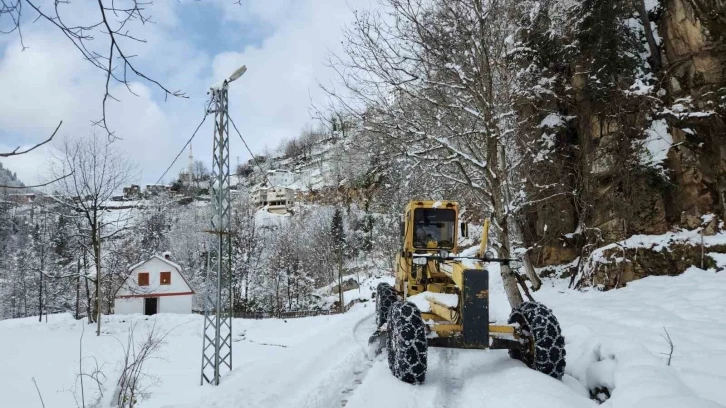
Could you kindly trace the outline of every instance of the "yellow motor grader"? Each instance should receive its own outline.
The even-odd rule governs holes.
[[[489,275],[483,265],[494,262],[514,266],[518,261],[514,259],[496,258],[487,254],[488,222],[484,227],[478,253],[473,256],[460,256],[457,238],[468,236],[466,223],[458,224],[459,204],[451,201],[412,201],[406,206],[401,225],[401,250],[395,260],[395,284],[380,283],[376,289],[376,317],[377,329],[370,340],[381,350],[385,341],[389,366],[394,376],[407,383],[424,383],[427,367],[427,347],[444,347],[478,349],[508,349],[511,357],[522,361],[531,368],[558,379],[562,377],[565,367],[564,339],[558,322],[550,309],[537,302],[526,302],[512,310],[507,324],[489,324]]]

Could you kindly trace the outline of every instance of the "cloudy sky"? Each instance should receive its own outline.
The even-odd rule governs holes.
[[[243,63],[248,67],[247,73],[230,87],[230,114],[255,153],[276,147],[281,140],[295,137],[303,127],[314,122],[310,117],[310,105],[325,100],[316,82],[329,82],[334,76],[324,63],[329,53],[339,51],[343,26],[351,22],[354,10],[369,9],[376,3],[372,0],[249,0],[237,4],[232,0],[177,1],[158,0],[146,9],[155,23],[131,27],[135,36],[148,40],[145,44],[125,43],[128,53],[135,54],[134,62],[143,72],[172,89],[185,92],[190,99],[169,98],[165,101],[163,92],[146,82],[138,80],[131,85],[139,96],[134,96],[117,84],[111,92],[121,102],[109,102],[108,123],[120,138],[117,147],[127,153],[140,170],[139,183],[154,183],[171,162],[201,120],[209,86],[222,80]],[[95,132],[91,122],[100,118],[104,73],[85,61],[73,45],[50,24],[41,20],[33,22],[37,14],[25,6],[23,22],[23,38],[27,49],[22,50],[18,36],[0,34],[0,152],[44,140],[62,119],[61,137]],[[14,171],[27,185],[47,179],[50,146],[20,157],[1,159],[4,165]],[[211,164],[212,122],[209,117],[192,144],[195,158]],[[78,21],[96,21],[100,18],[94,1],[79,1],[67,6],[67,14]],[[249,155],[236,135],[232,133],[231,146],[232,164],[249,159]],[[93,46],[108,48],[107,38],[98,33]],[[176,174],[188,161],[186,152],[169,174]]]

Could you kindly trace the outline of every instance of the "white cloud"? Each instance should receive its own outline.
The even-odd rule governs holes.
[[[319,100],[322,96],[315,79],[326,83],[333,75],[323,64],[329,52],[339,50],[342,37],[341,27],[352,20],[351,8],[369,8],[372,0],[307,0],[295,2],[272,0],[243,2],[243,6],[221,1],[217,4],[223,12],[226,20],[234,23],[242,34],[252,21],[272,27],[272,34],[254,46],[242,44],[214,55],[194,45],[190,37],[205,32],[203,27],[180,27],[179,9],[204,6],[193,2],[156,2],[150,10],[157,24],[134,27],[135,32],[149,41],[145,44],[128,43],[128,52],[138,55],[134,60],[140,69],[174,90],[180,89],[189,95],[189,99],[171,98],[164,103],[162,94],[154,85],[135,78],[133,86],[140,97],[131,96],[123,87],[114,86],[113,93],[121,102],[109,102],[109,123],[122,139],[118,143],[138,165],[142,173],[142,182],[155,182],[189,137],[201,118],[208,86],[226,77],[241,64],[247,64],[248,72],[230,89],[230,113],[253,150],[260,151],[266,147],[275,147],[281,139],[295,137],[305,125],[312,122],[309,115],[310,99]],[[60,134],[88,133],[92,131],[91,121],[100,118],[100,104],[103,93],[103,73],[86,62],[69,42],[50,26],[38,23],[26,26],[24,33],[29,48],[21,52],[17,38],[7,46],[0,60],[0,126],[6,134],[13,134],[12,140],[0,140],[0,151],[11,149],[16,144],[31,144],[46,137],[61,119],[65,121]],[[3,160],[25,183],[35,183],[44,172],[45,152],[41,150],[31,155]],[[209,118],[194,142],[195,157],[211,163],[211,122]],[[245,160],[249,156],[233,132],[231,155]],[[174,174],[187,163],[185,153],[170,173]],[[91,3],[82,3],[88,7],[82,15],[92,15]],[[177,35],[180,31],[189,33],[187,37]]]

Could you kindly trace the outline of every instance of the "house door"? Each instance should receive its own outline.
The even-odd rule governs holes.
[[[158,298],[154,297],[146,297],[148,298],[144,298],[144,314],[147,315],[153,315],[157,313],[158,313]]]

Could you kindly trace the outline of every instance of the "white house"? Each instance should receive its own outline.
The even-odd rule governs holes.
[[[159,313],[181,313],[185,314],[192,313],[192,300],[194,291],[181,273],[181,267],[170,260],[166,253],[164,257],[156,255],[129,268],[129,274],[114,296],[114,310],[116,314],[131,314],[136,313],[148,315]]]
[[[267,187],[263,185],[258,185],[253,187],[250,194],[250,198],[254,205],[258,207],[267,207],[269,212],[278,213],[284,213],[295,203],[295,198],[296,190],[284,187]]]

